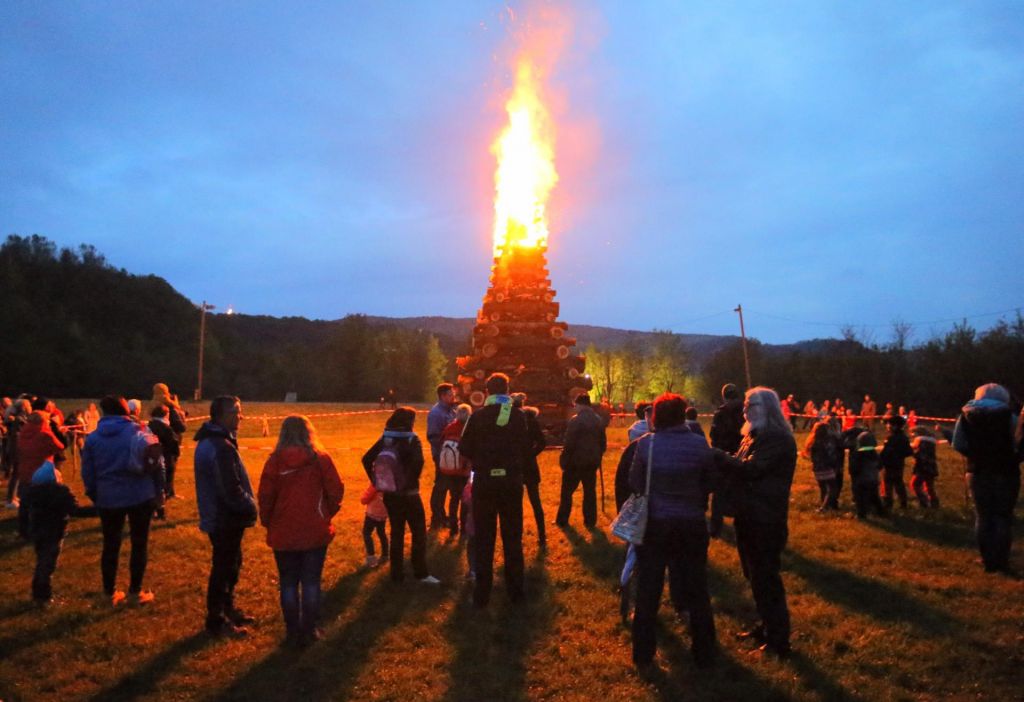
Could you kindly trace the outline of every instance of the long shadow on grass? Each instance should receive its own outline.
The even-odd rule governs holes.
[[[569,541],[573,555],[593,574],[603,580],[607,580],[611,583],[617,582],[622,567],[625,554],[625,546],[611,543],[603,531],[598,529],[590,530],[591,537],[589,540],[572,526],[566,526],[562,530]]]
[[[415,582],[394,583],[382,573],[363,602],[357,614],[342,627],[332,631],[328,625],[325,639],[303,652],[278,648],[254,666],[214,699],[222,701],[264,699],[298,699],[311,701],[348,698],[360,670],[366,665],[375,644],[388,630],[398,625],[404,618],[437,609],[446,595],[443,588],[423,586]],[[323,610],[325,622],[343,610],[355,598],[366,571],[358,571],[341,579],[327,595]]]
[[[454,655],[450,667],[451,686],[442,700],[454,702],[465,700],[525,700],[529,698],[526,682],[528,653],[533,642],[544,636],[554,617],[554,603],[543,558],[537,558],[526,570],[527,601],[519,604],[511,604],[504,598],[493,598],[488,609],[475,610],[466,594],[453,609],[446,625],[446,638],[454,646]]]
[[[912,595],[881,581],[868,578],[791,550],[783,555],[789,570],[805,580],[810,588],[823,598],[852,611],[858,612],[881,622],[908,624],[928,636],[946,636],[958,634],[963,626],[948,614],[926,604]]]
[[[19,633],[0,637],[0,658],[5,658],[25,650],[52,640],[64,638],[72,632],[76,630],[104,619],[114,613],[113,607],[97,613],[73,612],[62,614],[40,628],[30,628]],[[35,605],[29,604],[24,608],[15,609],[12,613],[23,613],[29,609],[35,609]]]
[[[865,521],[868,525],[890,533],[913,539],[924,541],[940,547],[972,550],[976,548],[972,526],[963,522],[951,522],[943,515],[929,515],[930,519],[924,519],[898,513],[887,519],[875,519]]]
[[[90,697],[91,702],[108,702],[137,699],[154,693],[158,688],[161,681],[176,670],[182,659],[213,643],[212,639],[204,632],[198,632],[176,642],[135,669],[112,685]]]

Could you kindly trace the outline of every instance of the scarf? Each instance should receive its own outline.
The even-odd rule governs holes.
[[[508,424],[512,408],[512,401],[510,396],[506,394],[495,394],[487,397],[485,401],[485,406],[497,404],[501,405],[496,424],[503,427]]]

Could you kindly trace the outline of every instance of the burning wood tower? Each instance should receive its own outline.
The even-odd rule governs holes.
[[[548,274],[546,258],[548,233],[545,208],[548,196],[558,179],[554,166],[553,131],[548,113],[540,97],[540,80],[531,62],[522,59],[517,67],[515,88],[506,106],[510,122],[491,149],[497,158],[494,241],[494,255],[490,285],[484,297],[473,332],[473,354],[457,358],[462,396],[479,408],[487,398],[483,382],[490,373],[503,372],[510,376],[513,392],[526,392],[529,404],[541,409],[540,422],[551,436],[559,436],[575,395],[591,390],[591,380],[584,374],[585,358],[573,352],[576,340],[566,335],[568,324],[557,320],[559,308]]]

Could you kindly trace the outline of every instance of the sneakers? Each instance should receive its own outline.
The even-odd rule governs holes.
[[[109,600],[112,606],[116,608],[124,604],[126,600],[126,594],[122,591],[117,590],[110,595],[109,596]]]
[[[418,582],[424,584],[433,585],[437,585],[441,584],[441,581],[432,575],[429,575],[418,579]]]
[[[364,563],[364,567],[369,568],[373,568],[378,565],[379,561],[378,557],[375,555],[367,555]]]
[[[127,597],[127,604],[130,606],[143,606],[152,603],[155,599],[155,594],[150,591],[141,591],[137,593],[129,593]]]

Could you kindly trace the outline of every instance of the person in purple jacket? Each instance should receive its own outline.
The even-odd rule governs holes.
[[[643,545],[637,546],[637,595],[633,625],[633,661],[641,670],[652,665],[656,647],[656,622],[667,568],[669,576],[671,598],[677,610],[689,612],[693,656],[699,668],[713,665],[717,651],[716,637],[707,580],[707,555],[709,540],[705,519],[708,497],[717,476],[713,452],[704,438],[687,428],[685,414],[688,402],[678,394],[666,393],[655,399],[652,419],[653,431],[638,440],[630,472],[630,488],[637,493],[644,493],[650,468],[648,519]]]

